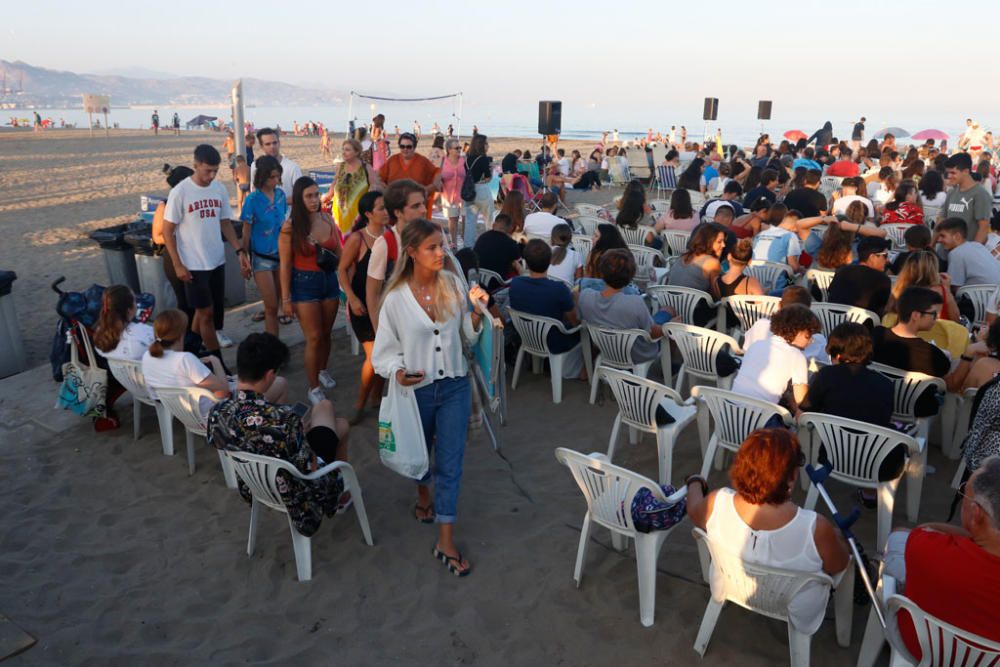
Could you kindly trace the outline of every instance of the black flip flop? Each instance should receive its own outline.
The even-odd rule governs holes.
[[[432,510],[433,510],[433,504],[425,505],[421,505],[418,503],[414,505],[413,515],[416,520],[424,524],[432,524],[435,520]],[[432,512],[430,516],[426,516],[422,518],[418,516],[417,512]]]
[[[467,569],[463,570],[459,569],[458,565],[462,562],[463,557],[461,553],[456,556],[450,556],[439,550],[436,546],[432,549],[432,553],[436,559],[442,562],[451,573],[458,577],[463,577],[468,575],[471,571],[471,564]]]

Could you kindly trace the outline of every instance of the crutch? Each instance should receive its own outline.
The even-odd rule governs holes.
[[[883,630],[886,626],[885,618],[873,586],[863,562],[860,550],[850,527],[860,518],[861,510],[855,506],[847,517],[841,516],[823,484],[833,469],[831,464],[826,463],[821,467],[817,468],[810,464],[804,466],[811,481],[818,490],[819,495],[832,513],[834,521],[847,541],[852,552],[863,582],[868,593],[871,598],[874,609]]]

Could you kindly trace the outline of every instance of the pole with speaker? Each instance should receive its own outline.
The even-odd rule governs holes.
[[[772,111],[772,101],[768,100],[760,100],[758,103],[757,119],[761,121],[761,130],[760,135],[764,134],[764,120],[770,120]]]
[[[544,100],[539,102],[538,127],[538,131],[543,137],[543,156],[544,154],[544,146],[549,145],[552,152],[551,158],[553,159],[558,146],[558,138],[561,132],[561,117],[562,105],[561,101]],[[547,182],[544,172],[542,175],[543,183]]]
[[[718,98],[713,98],[707,97],[704,101],[703,118],[705,125],[704,139],[703,143],[707,143],[709,135],[709,121],[717,121],[718,107],[719,102]]]

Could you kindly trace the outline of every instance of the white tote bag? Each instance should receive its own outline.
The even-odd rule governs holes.
[[[416,398],[413,388],[400,386],[393,373],[389,383],[387,394],[382,401],[379,413],[378,434],[378,444],[380,457],[383,464],[399,474],[414,479],[421,479],[427,473],[429,466],[429,458]]]
[[[81,363],[72,329],[67,334],[70,347],[70,361],[64,364],[62,368],[64,379],[60,388],[55,407],[70,410],[81,416],[90,417],[105,417],[107,413],[106,406],[106,395],[108,382],[107,371],[99,367],[89,336],[82,326],[75,327],[87,356],[86,363]]]

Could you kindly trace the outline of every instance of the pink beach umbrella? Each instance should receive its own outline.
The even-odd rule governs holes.
[[[911,138],[917,140],[946,140],[950,138],[948,134],[938,129],[925,129],[911,136]]]

